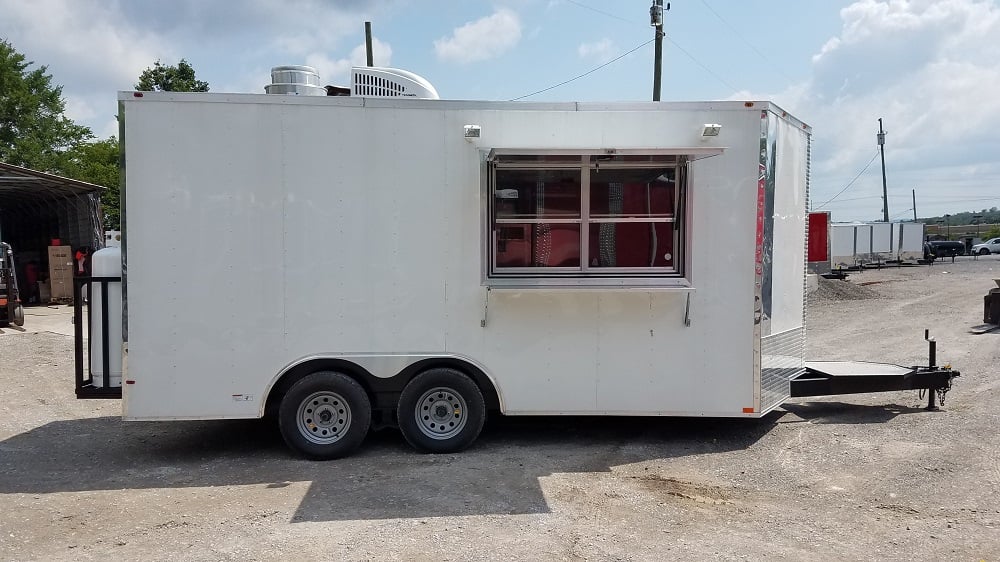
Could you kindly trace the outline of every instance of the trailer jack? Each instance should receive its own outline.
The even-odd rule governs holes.
[[[938,388],[933,388],[921,389],[920,394],[922,398],[924,392],[928,392],[928,404],[925,409],[928,411],[939,411],[940,409],[935,403],[935,399],[938,398],[942,407],[944,405],[947,392],[951,389],[952,379],[960,374],[954,371],[954,376],[947,378],[946,386]],[[930,336],[929,330],[925,329],[925,339],[928,343],[928,370],[933,370],[937,369],[936,362],[936,340]],[[950,365],[947,365],[943,368],[950,371]]]
[[[903,367],[898,365],[866,362],[848,361],[806,362],[804,373],[790,381],[790,397],[805,397],[897,391],[904,390],[919,390],[921,399],[924,392],[928,392],[928,403],[925,409],[929,411],[939,411],[938,401],[943,406],[946,394],[951,389],[953,378],[960,376],[959,371],[951,369],[950,365],[937,366],[936,353],[936,341],[930,337],[929,330],[925,330],[925,339],[928,343],[928,366]]]

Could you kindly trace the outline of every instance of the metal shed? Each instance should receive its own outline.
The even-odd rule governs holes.
[[[104,187],[0,162],[0,240],[9,243],[14,250],[19,277],[23,277],[23,265],[33,261],[44,269],[47,265],[47,248],[53,239],[59,239],[63,245],[70,245],[74,250],[83,247],[94,249],[102,247],[104,241],[100,207],[100,195]]]

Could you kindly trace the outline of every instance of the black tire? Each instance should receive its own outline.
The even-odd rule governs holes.
[[[986,248],[982,248],[981,250],[980,248],[979,254],[984,256],[986,255],[990,255],[990,250]]]
[[[24,311],[22,305],[19,304],[15,307],[12,321],[15,326],[20,327],[24,325]]]
[[[371,404],[367,394],[360,384],[345,374],[333,372],[318,372],[309,375],[295,383],[282,398],[278,414],[279,429],[288,446],[305,457],[317,460],[326,460],[344,457],[355,451],[365,439],[371,425]]]
[[[448,368],[434,368],[419,374],[410,381],[402,391],[397,408],[397,419],[400,430],[408,443],[419,451],[427,453],[452,453],[460,451],[471,445],[481,433],[486,417],[485,402],[481,391],[474,381],[462,372]]]

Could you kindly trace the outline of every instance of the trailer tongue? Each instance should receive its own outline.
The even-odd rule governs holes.
[[[804,397],[912,390],[929,391],[927,410],[937,410],[936,397],[942,406],[954,378],[961,374],[948,366],[936,367],[936,343],[925,330],[925,337],[929,344],[929,366],[902,367],[898,365],[855,361],[818,361],[805,363],[805,372],[790,382],[790,397]]]

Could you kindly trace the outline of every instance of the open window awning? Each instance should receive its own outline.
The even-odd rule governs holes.
[[[71,179],[4,163],[0,163],[0,209],[11,209],[23,206],[34,206],[94,193],[99,194],[104,188],[98,185]]]
[[[706,146],[697,147],[668,147],[632,148],[570,149],[560,149],[504,148],[492,148],[487,155],[487,161],[492,162],[507,159],[512,159],[535,156],[545,157],[576,156],[609,157],[650,156],[658,155],[663,156],[683,157],[690,161],[723,154],[728,147]]]

